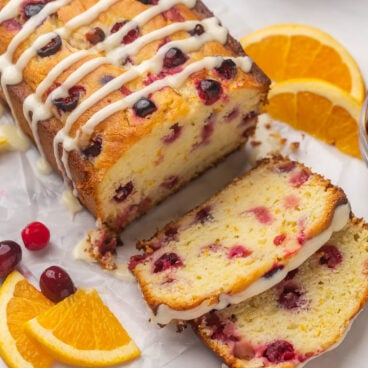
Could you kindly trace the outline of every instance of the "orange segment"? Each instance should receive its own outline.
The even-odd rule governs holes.
[[[95,290],[90,291],[78,290],[77,292],[30,321],[26,325],[26,331],[37,341],[53,356],[61,362],[78,366],[87,366],[94,367],[108,366],[128,361],[138,356],[140,351],[117,319],[102,301]]]
[[[267,112],[275,119],[286,122],[295,128],[307,132],[315,137],[335,146],[343,152],[351,155],[360,158],[360,154],[358,140],[358,124],[360,109],[360,104],[353,98],[343,90],[327,82],[316,79],[295,79],[273,84],[269,95],[269,103],[266,107]]]
[[[316,28],[298,24],[281,24],[263,28],[242,38],[241,43],[244,49],[274,82],[295,78],[320,78],[338,86],[349,93],[360,102],[363,101],[365,92],[363,79],[357,64],[347,50],[341,44],[328,34]]]
[[[24,329],[24,323],[37,315],[53,306],[53,303],[46,298],[37,290],[17,271],[13,271],[6,279],[0,289],[0,354],[9,367],[20,368],[30,368],[34,367],[39,368],[46,368],[51,366],[53,359],[35,342],[26,335]]]

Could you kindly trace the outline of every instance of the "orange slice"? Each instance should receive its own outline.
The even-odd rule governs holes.
[[[363,101],[365,92],[363,79],[358,66],[348,51],[336,40],[325,32],[313,27],[297,24],[280,24],[263,28],[242,38],[241,43],[244,49],[272,80],[276,82],[294,78],[320,78],[338,86],[346,91],[359,101]]]
[[[281,82],[273,85],[269,94],[269,103],[266,107],[266,111],[275,119],[285,122],[289,124],[296,129],[302,130],[327,143],[335,145],[338,149],[347,154],[360,158],[358,139],[358,123],[360,111],[360,105],[356,100],[343,90],[327,82],[317,79],[294,79]]]
[[[79,366],[100,367],[113,365],[127,361],[139,356],[140,351],[117,319],[102,301],[95,290],[90,291],[78,290],[78,291],[30,321],[26,323],[26,331],[50,353],[55,359],[68,364]]]
[[[9,367],[16,368],[46,368],[51,366],[53,359],[35,342],[28,337],[25,332],[23,327],[25,322],[33,318],[37,315],[53,306],[53,303],[46,298],[37,290],[17,271],[13,271],[6,279],[0,289],[0,355]]]

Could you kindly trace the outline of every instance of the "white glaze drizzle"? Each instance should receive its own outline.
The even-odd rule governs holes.
[[[201,69],[210,69],[219,65],[223,59],[219,57],[210,57],[189,65],[180,73],[166,77],[106,107],[93,115],[73,138],[69,136],[70,130],[77,119],[88,109],[110,93],[118,89],[124,84],[149,71],[157,73],[161,70],[164,56],[168,49],[172,47],[179,47],[184,53],[199,49],[206,42],[215,40],[225,44],[227,36],[227,31],[219,25],[216,18],[209,18],[202,21],[188,21],[171,24],[167,26],[140,37],[130,44],[120,46],[122,37],[136,27],[140,27],[156,16],[176,5],[181,3],[190,8],[195,5],[196,0],[161,0],[158,4],[148,8],[126,24],[117,32],[107,37],[104,41],[89,49],[76,52],[67,57],[55,66],[37,88],[35,92],[27,97],[23,106],[23,112],[31,127],[38,149],[43,153],[38,134],[38,122],[52,117],[52,99],[68,95],[68,90],[85,76],[103,64],[113,64],[118,65],[130,55],[136,54],[144,45],[181,30],[191,30],[198,22],[202,24],[206,32],[199,36],[171,42],[163,46],[155,56],[139,65],[131,67],[128,71],[112,80],[86,99],[69,115],[63,128],[59,131],[54,140],[54,153],[60,170],[66,175],[66,179],[72,179],[68,163],[68,153],[78,147],[78,141],[81,135],[90,135],[98,124],[116,112],[132,106],[138,99],[166,86],[174,88],[180,86],[189,75]],[[29,19],[10,43],[7,52],[0,56],[0,70],[2,74],[1,83],[9,104],[13,110],[5,85],[19,83],[22,79],[23,70],[31,58],[36,54],[38,49],[46,45],[58,34],[64,39],[70,36],[71,31],[90,22],[118,0],[112,0],[100,1],[90,8],[72,19],[63,26],[49,33],[39,36],[33,43],[19,58],[15,66],[11,60],[16,47],[35,30],[38,25],[48,16],[71,0],[58,0],[49,3],[36,15]],[[50,88],[61,73],[75,63],[90,55],[95,56],[99,51],[104,51],[107,56],[94,58],[86,62],[68,77],[61,86],[57,88],[42,103],[42,96]],[[11,0],[0,12],[0,20],[6,20],[18,15],[21,1],[17,0]],[[248,72],[251,66],[249,58],[233,58],[239,67]],[[59,158],[58,149],[60,142],[63,148],[62,158]]]

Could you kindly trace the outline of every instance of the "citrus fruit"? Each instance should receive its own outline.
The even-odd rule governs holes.
[[[68,297],[48,310],[26,323],[26,331],[48,351],[55,359],[68,364],[93,367],[114,365],[138,357],[140,351],[117,319],[102,301],[95,290],[89,291],[79,290],[74,294]]]
[[[320,78],[338,86],[346,91],[359,101],[363,101],[365,92],[363,79],[357,64],[347,50],[336,40],[326,33],[314,27],[297,24],[279,24],[266,27],[247,35],[240,40],[245,51],[273,81],[277,82],[294,78]]]
[[[8,275],[0,289],[0,355],[9,367],[16,368],[43,368],[50,367],[53,360],[39,345],[28,337],[24,331],[23,327],[25,322],[33,318],[40,313],[52,307],[53,303],[47,299],[36,289],[17,271],[14,271]]]
[[[296,129],[302,130],[327,143],[335,145],[338,149],[347,154],[360,158],[358,139],[358,123],[360,111],[360,104],[352,97],[342,89],[322,80],[316,79],[305,79],[293,79],[274,84],[271,88],[268,98],[270,103],[266,106],[266,110],[273,118],[287,123]]]

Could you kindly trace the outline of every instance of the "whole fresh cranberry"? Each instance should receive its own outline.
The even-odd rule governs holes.
[[[0,277],[6,277],[9,273],[13,271],[22,258],[22,252],[21,248],[19,244],[13,241],[9,240],[0,241]]]
[[[28,250],[35,251],[40,250],[44,248],[48,245],[50,238],[50,234],[49,230],[43,223],[39,222],[30,223],[22,230],[21,235],[25,246]]]
[[[72,280],[68,274],[65,270],[58,266],[49,266],[41,275],[39,284],[41,291],[47,298],[56,303],[62,300],[75,292],[76,288]]]

